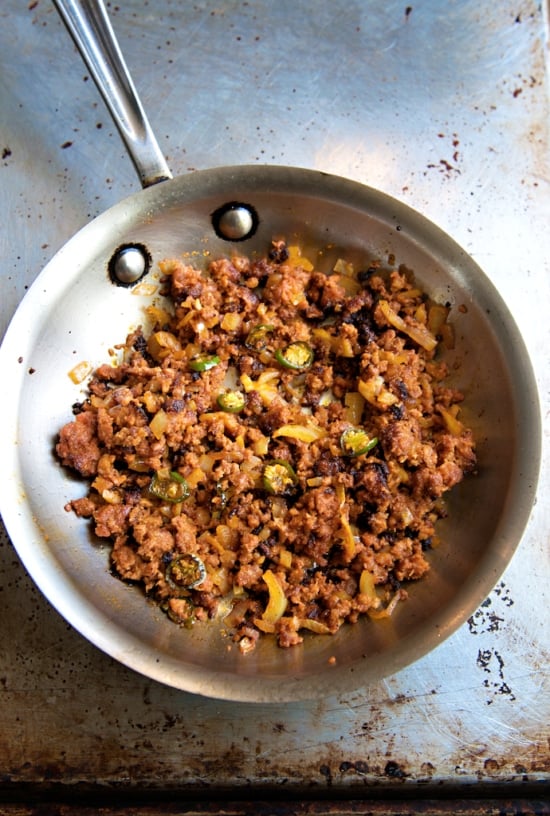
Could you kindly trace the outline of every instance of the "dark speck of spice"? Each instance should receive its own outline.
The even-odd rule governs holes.
[[[71,141],[65,141],[61,146],[62,149],[66,149],[72,146],[73,142]]]
[[[10,148],[9,147],[5,147],[2,151],[2,159],[5,159],[11,156],[12,154],[12,152]]]
[[[365,283],[369,281],[370,277],[378,271],[375,267],[371,266],[366,269],[362,270],[358,273],[358,279],[360,283]]]

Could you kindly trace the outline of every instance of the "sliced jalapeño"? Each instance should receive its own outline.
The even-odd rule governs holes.
[[[210,370],[220,363],[220,358],[216,355],[200,354],[190,360],[189,365],[192,370],[196,372],[202,372]]]
[[[163,501],[176,504],[183,501],[189,496],[190,492],[189,486],[185,478],[175,471],[158,471],[153,477],[149,489],[151,494]]]
[[[293,468],[289,462],[282,460],[273,460],[265,464],[263,471],[263,484],[265,489],[270,493],[274,495],[287,495],[292,491],[298,482],[298,478]]]
[[[284,349],[277,350],[275,354],[276,359],[283,367],[294,370],[301,371],[305,370],[312,365],[314,357],[313,349],[305,341],[295,341],[286,346]]]
[[[364,429],[356,427],[350,427],[343,432],[340,438],[340,445],[343,453],[348,456],[357,456],[370,452],[378,443],[378,438],[370,436]]]

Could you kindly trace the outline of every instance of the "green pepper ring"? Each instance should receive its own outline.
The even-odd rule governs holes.
[[[217,396],[217,405],[224,411],[231,413],[238,413],[243,410],[246,404],[246,400],[244,394],[239,391],[227,391]]]
[[[355,427],[350,427],[343,431],[340,438],[340,445],[344,454],[348,456],[358,456],[370,452],[378,443],[378,437],[369,437],[367,433],[363,429]],[[363,445],[358,440],[363,436],[365,441]],[[355,443],[352,441],[355,437]]]
[[[157,472],[153,477],[149,487],[151,494],[164,501],[175,504],[184,501],[190,494],[189,485],[183,476],[175,471],[170,471],[168,478],[164,477]]]
[[[191,628],[196,619],[194,610],[195,608],[194,604],[188,599],[183,599],[186,603],[186,609],[188,613],[185,617],[183,617],[172,610],[167,602],[161,605],[162,610],[172,622],[186,628]]]
[[[202,559],[193,554],[183,554],[173,559],[167,567],[165,576],[167,582],[173,589],[180,590],[189,590],[197,587],[204,582],[206,575],[206,569]]]
[[[305,370],[312,365],[314,357],[313,349],[304,341],[295,341],[286,346],[284,349],[280,349],[275,352],[275,358],[283,367],[294,370],[300,371]]]
[[[273,495],[283,495],[297,485],[299,479],[290,463],[284,460],[271,460],[265,463],[262,476],[264,488]]]
[[[267,344],[267,335],[274,331],[274,326],[270,324],[259,324],[250,330],[245,341],[245,346],[251,350],[260,351],[266,348]]]
[[[204,372],[213,368],[220,363],[220,358],[216,355],[200,355],[190,360],[189,367],[196,372]]]

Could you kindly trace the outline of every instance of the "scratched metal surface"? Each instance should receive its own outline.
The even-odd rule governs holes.
[[[133,75],[174,175],[219,164],[267,162],[318,168],[362,181],[404,200],[449,232],[485,269],[510,305],[533,357],[546,418],[549,410],[550,198],[547,49],[547,10],[532,0],[415,0],[411,3],[369,0],[280,0],[276,2],[124,0],[112,8],[113,20]],[[278,789],[311,791],[446,790],[457,784],[530,785],[548,782],[550,769],[549,590],[550,481],[547,422],[542,478],[538,499],[521,545],[499,584],[468,623],[430,655],[387,680],[348,695],[306,704],[277,706],[219,703],[166,688],[123,668],[88,644],[55,613],[29,581],[3,531],[0,535],[0,781],[3,791],[25,784],[99,785],[160,790]],[[112,124],[51,5],[45,0],[3,0],[0,12],[0,177],[2,285],[0,333],[44,263],[83,224],[139,186]]]

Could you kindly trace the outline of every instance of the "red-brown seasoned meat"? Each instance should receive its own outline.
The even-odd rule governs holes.
[[[63,465],[74,469],[84,477],[88,477],[95,474],[98,462],[101,454],[100,445],[97,435],[98,420],[95,413],[85,411],[76,415],[74,421],[66,425],[61,429],[56,449],[57,454]]]
[[[460,418],[463,395],[452,385],[441,345],[432,330],[435,320],[442,336],[452,337],[450,324],[441,332],[442,307],[432,304],[405,269],[380,270],[375,262],[367,264],[365,275],[340,259],[327,274],[293,248],[277,240],[265,258],[230,257],[211,260],[205,272],[177,259],[160,263],[169,302],[167,309],[150,309],[157,322],[148,334],[136,327],[128,336],[117,365],[100,365],[89,383],[89,397],[76,417],[61,429],[56,449],[59,461],[89,480],[88,494],[69,503],[66,509],[91,522],[97,535],[112,542],[112,571],[122,579],[139,583],[177,625],[191,626],[223,613],[223,627],[244,653],[251,651],[260,637],[273,635],[282,648],[297,646],[306,636],[331,634],[363,617],[389,615],[408,595],[402,584],[420,580],[429,570],[429,549],[437,540],[437,520],[446,512],[442,497],[477,466],[473,435]]]

